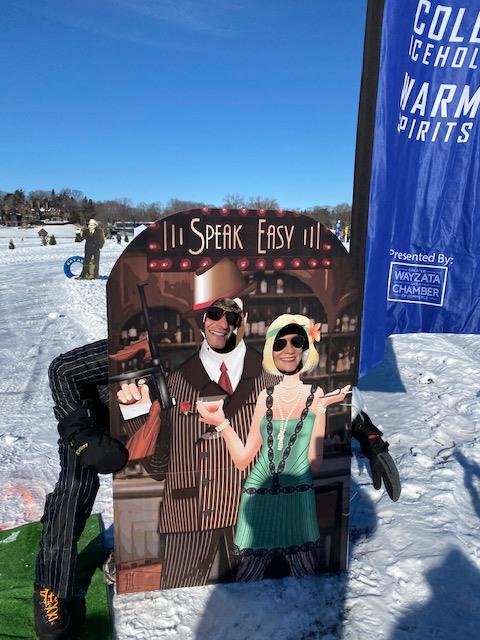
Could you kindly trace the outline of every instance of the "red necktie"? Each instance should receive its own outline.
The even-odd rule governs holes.
[[[221,374],[218,381],[218,385],[230,395],[233,395],[233,390],[230,378],[229,377],[227,367],[223,361],[220,367]]]

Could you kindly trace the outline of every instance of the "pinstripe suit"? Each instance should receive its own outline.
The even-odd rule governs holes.
[[[75,571],[77,556],[77,543],[92,509],[99,486],[98,475],[80,465],[72,449],[59,440],[60,471],[59,478],[53,492],[47,496],[42,520],[43,531],[36,563],[36,582],[49,588],[62,598],[67,598],[73,595]],[[96,415],[99,426],[108,429],[108,408],[106,404],[108,397],[108,371],[107,340],[102,340],[73,350],[54,359],[49,367],[49,380],[54,402],[54,414],[58,421],[65,417],[88,402],[92,407]]]
[[[159,531],[166,534],[165,561],[162,573],[162,588],[169,588],[206,584],[218,548],[223,542],[227,558],[226,568],[233,568],[232,548],[233,544],[233,530],[236,520],[242,483],[250,469],[240,471],[234,466],[222,437],[204,440],[199,437],[207,430],[195,409],[197,399],[203,397],[225,395],[225,391],[209,378],[197,353],[169,377],[169,390],[178,403],[175,407],[162,415],[162,422],[168,420],[170,433],[170,458],[165,484],[164,499],[159,522]],[[257,352],[247,348],[242,377],[233,395],[225,397],[224,406],[225,415],[232,423],[242,441],[246,441],[258,395],[262,389],[276,382],[275,378],[262,372],[261,357]],[[180,403],[189,403],[190,411],[185,414],[179,411]]]
[[[206,583],[218,548],[223,542],[229,566],[233,566],[231,555],[233,534],[242,483],[249,469],[241,473],[234,467],[222,439],[196,442],[206,428],[195,411],[196,398],[226,393],[210,379],[196,354],[168,378],[171,393],[177,400],[177,407],[162,415],[163,431],[169,433],[171,450],[165,487],[165,501],[160,516],[159,529],[166,537],[165,560],[161,586],[168,588]],[[66,598],[73,594],[78,539],[91,512],[99,485],[97,474],[82,467],[71,449],[59,441],[60,467],[59,479],[52,493],[47,496],[42,522],[43,532],[36,564],[36,580],[40,585],[50,587],[59,597]],[[88,402],[93,405],[100,425],[108,425],[108,352],[106,339],[61,354],[50,364],[49,375],[56,419],[60,420]],[[262,373],[261,358],[257,352],[247,349],[242,378],[232,397],[226,397],[224,405],[225,413],[245,442],[257,397],[262,389],[274,383],[276,379]],[[162,446],[158,446],[156,455],[143,463],[152,476],[164,477],[165,461]],[[187,400],[194,411],[185,416],[179,412],[179,403]]]

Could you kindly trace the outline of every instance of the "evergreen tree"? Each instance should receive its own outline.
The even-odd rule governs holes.
[[[49,239],[49,245],[56,245],[57,243],[55,236],[52,234]]]
[[[8,248],[11,249],[15,249],[15,245],[12,239],[10,239],[9,242]]]

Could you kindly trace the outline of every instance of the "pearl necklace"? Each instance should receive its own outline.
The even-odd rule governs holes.
[[[289,403],[298,396],[298,392],[302,389],[304,385],[302,381],[298,380],[293,386],[292,384],[288,385],[283,382],[277,386],[278,394],[280,399],[287,403]],[[290,399],[285,392],[291,391],[292,389],[296,392]]]
[[[300,397],[302,391],[303,383],[300,383],[296,392],[295,397],[287,399],[281,394],[281,390],[278,388],[280,402],[279,403],[279,410],[281,421],[280,428],[277,435],[277,450],[280,451],[282,450],[284,441],[287,424],[292,415],[295,408]],[[284,401],[288,403],[292,403],[292,407],[288,415],[285,420],[283,412],[283,403]]]

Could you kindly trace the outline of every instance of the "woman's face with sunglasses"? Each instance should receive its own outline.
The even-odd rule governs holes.
[[[305,339],[303,336],[296,334],[289,334],[276,339],[275,340],[273,346],[273,358],[276,368],[283,373],[292,373],[296,371],[302,359],[303,349],[305,343]]]

